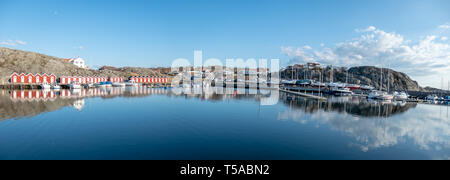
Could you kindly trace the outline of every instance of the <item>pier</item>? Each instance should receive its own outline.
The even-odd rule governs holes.
[[[327,100],[327,98],[319,96],[313,95],[314,94],[309,94],[305,93],[292,91],[284,89],[280,89],[280,91],[296,95],[304,97],[309,98],[320,100]]]

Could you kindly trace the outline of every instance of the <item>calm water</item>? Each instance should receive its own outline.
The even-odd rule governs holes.
[[[260,102],[268,96],[261,95],[222,95],[182,96],[174,95],[170,90],[140,88],[136,89],[117,89],[82,91],[0,91],[0,159],[175,159],[179,160],[200,159],[268,159],[272,160],[283,159],[450,159],[450,128],[449,107],[444,105],[372,102],[357,98],[333,98],[324,103],[279,93],[279,102],[270,106],[262,106]]]

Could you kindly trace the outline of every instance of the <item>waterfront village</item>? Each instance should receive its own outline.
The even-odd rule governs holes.
[[[334,71],[332,66],[323,67],[321,64],[314,62],[304,64],[297,64],[288,66],[279,70],[279,82],[272,82],[270,68],[232,68],[234,69],[221,68],[223,71],[217,76],[218,72],[215,67],[203,67],[199,68],[191,67],[179,68],[178,70],[172,71],[166,76],[141,76],[119,77],[111,76],[107,77],[85,76],[62,76],[58,77],[51,73],[36,74],[21,72],[15,72],[10,75],[9,86],[10,89],[40,89],[49,90],[72,89],[106,88],[117,87],[138,87],[142,86],[151,87],[162,87],[167,88],[173,78],[168,76],[176,76],[183,72],[184,80],[189,79],[193,81],[189,84],[185,83],[181,79],[179,86],[185,88],[190,88],[200,85],[193,83],[200,81],[203,88],[206,84],[214,87],[218,86],[229,87],[231,83],[234,88],[255,88],[259,89],[266,88],[276,88],[283,92],[314,99],[323,100],[330,96],[361,96],[369,99],[385,101],[406,101],[410,102],[429,101],[436,101],[445,102],[450,100],[450,96],[443,94],[431,94],[424,97],[411,96],[405,91],[397,91],[395,87],[389,87],[389,73],[384,72],[382,67],[378,82],[378,89],[373,85],[367,84],[363,84],[359,81],[349,83],[349,72],[346,73],[345,82],[334,81],[339,78],[334,77]],[[80,68],[87,69],[89,68],[83,58],[78,57],[70,59],[63,59],[63,61],[70,63]],[[324,72],[325,68],[332,71],[329,73]],[[386,82],[387,78],[387,87],[381,83]],[[280,85],[276,87],[273,84]]]

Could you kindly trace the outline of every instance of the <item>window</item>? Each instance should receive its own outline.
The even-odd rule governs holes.
[[[39,83],[40,81],[40,77],[36,77],[36,82]]]
[[[54,77],[51,77],[51,83],[55,82],[54,81]]]
[[[28,78],[28,83],[32,83],[32,77],[30,75]]]
[[[13,79],[13,83],[17,82],[17,76],[14,76]]]

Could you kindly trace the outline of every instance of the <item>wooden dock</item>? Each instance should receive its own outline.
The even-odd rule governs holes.
[[[327,100],[327,98],[323,97],[310,94],[299,92],[291,91],[283,89],[280,89],[280,91],[296,95],[308,98],[320,100]]]

